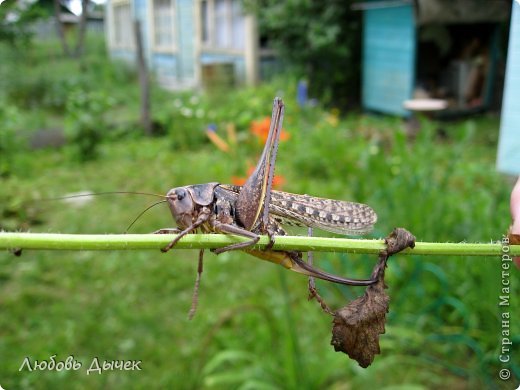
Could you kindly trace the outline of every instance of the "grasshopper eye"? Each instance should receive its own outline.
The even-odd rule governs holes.
[[[178,200],[182,200],[186,195],[186,191],[182,188],[180,188],[176,190],[176,193],[175,191]]]

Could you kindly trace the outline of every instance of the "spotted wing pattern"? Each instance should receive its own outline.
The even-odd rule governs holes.
[[[364,204],[316,197],[272,190],[271,201],[269,207],[269,211],[273,219],[280,224],[292,226],[307,226],[340,234],[353,235],[360,235],[371,231],[377,220],[377,216],[372,208]],[[225,185],[220,185],[227,190],[236,193],[240,192],[241,186]]]
[[[354,235],[358,235],[370,232],[377,220],[377,216],[372,208],[364,204],[289,193],[277,191],[273,191],[269,211],[276,217],[281,217],[280,222],[285,224],[284,220],[289,220],[292,225],[308,226],[340,234]]]

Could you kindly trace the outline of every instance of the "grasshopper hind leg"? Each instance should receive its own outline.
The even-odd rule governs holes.
[[[219,254],[228,251],[233,250],[244,249],[252,246],[258,242],[261,237],[257,234],[246,230],[234,225],[221,223],[216,220],[213,225],[213,228],[217,231],[227,234],[232,234],[237,235],[248,238],[250,239],[248,241],[240,242],[223,247],[212,250],[214,254]]]
[[[334,313],[321,296],[318,292],[316,285],[314,276],[309,276],[308,283],[308,287],[309,293],[308,300],[316,299],[320,305],[323,311],[329,314],[333,315]],[[307,262],[312,268],[313,262],[313,252],[308,250],[307,255]],[[309,226],[308,231],[308,236],[312,238],[313,232],[313,228]]]

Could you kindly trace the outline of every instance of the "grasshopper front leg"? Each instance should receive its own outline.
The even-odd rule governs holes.
[[[203,207],[197,218],[197,219],[194,223],[183,230],[164,248],[161,249],[162,252],[167,252],[174,247],[181,238],[190,232],[194,231],[207,221],[210,218],[211,212],[207,207]],[[164,229],[162,229],[158,232],[160,232]]]

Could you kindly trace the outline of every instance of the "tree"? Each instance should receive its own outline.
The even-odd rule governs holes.
[[[354,1],[330,0],[325,1],[315,0],[251,0],[248,4],[249,8],[255,12],[259,21],[260,34],[268,39],[272,46],[286,62],[302,76],[308,78],[310,92],[326,103],[343,107],[359,100],[360,83],[361,15],[360,11],[352,11],[351,6]]]
[[[58,37],[60,41],[64,55],[70,56],[71,54],[65,34],[64,27],[61,21],[60,14],[61,16],[61,5],[60,0],[53,0],[54,10],[54,15],[57,32]]]
[[[7,0],[2,3],[0,7],[0,41],[6,41],[12,45],[25,45],[29,43],[32,37],[31,25],[38,19],[48,15],[44,7],[41,7],[39,2],[18,0]]]
[[[61,43],[64,55],[68,56],[81,57],[84,50],[84,40],[86,32],[86,28],[88,13],[89,0],[81,0],[82,7],[82,11],[77,28],[77,35],[75,47],[73,51],[69,47],[61,19],[62,8],[61,5],[61,0],[53,0],[55,22],[58,36]]]
[[[87,19],[88,15],[88,8],[89,0],[82,0],[82,12],[78,28],[78,34],[75,51],[75,57],[79,57],[83,54],[84,48],[84,40],[86,32]]]

